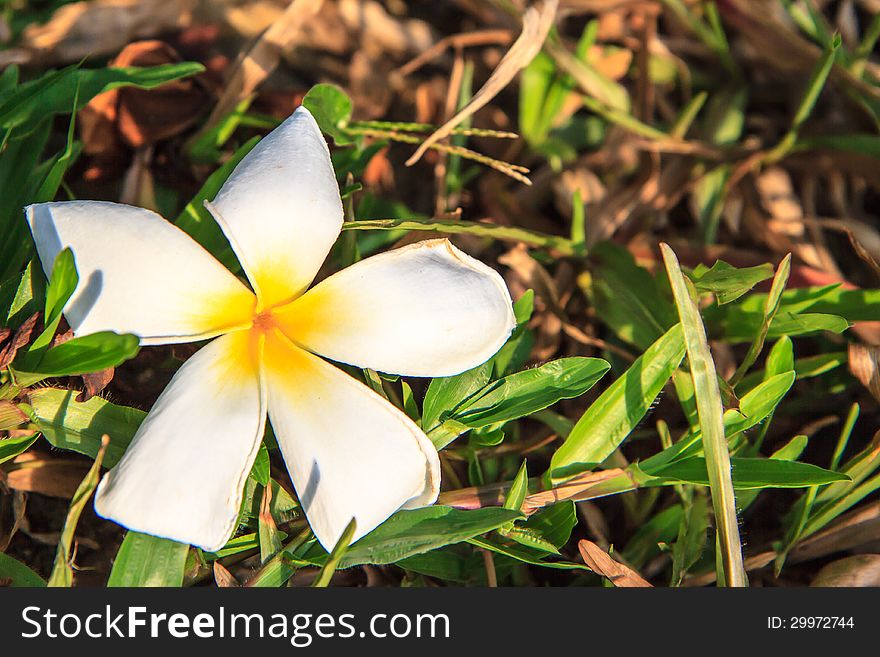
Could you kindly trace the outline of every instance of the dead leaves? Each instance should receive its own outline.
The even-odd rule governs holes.
[[[863,554],[850,556],[833,562],[823,567],[810,584],[811,587],[880,587],[880,554]]]
[[[615,560],[599,546],[587,540],[581,540],[577,545],[586,565],[596,573],[608,579],[617,587],[638,587],[643,588],[653,586],[634,570]]]
[[[19,349],[28,343],[32,332],[41,313],[34,313],[20,325],[10,340],[8,330],[3,337],[7,341],[0,340],[0,369],[6,368],[14,359]]]
[[[128,87],[112,90],[97,96],[79,112],[79,127],[86,153],[100,157],[112,156],[124,146],[135,149],[167,139],[185,131],[200,117],[210,99],[210,95],[197,77],[173,81],[151,90]],[[150,66],[181,62],[182,58],[172,47],[160,41],[139,41],[126,46],[109,64],[117,67]]]
[[[76,2],[59,7],[47,23],[30,25],[25,29],[18,48],[12,49],[0,57],[0,65],[7,64],[12,57],[19,63],[65,64],[93,56],[107,55],[117,52],[133,40],[156,36],[167,31],[180,29],[190,23],[197,0],[93,0],[88,2]]]
[[[876,400],[880,401],[880,365],[880,347],[863,345],[855,343],[850,343],[848,349],[848,361],[850,371],[869,391]]]
[[[248,51],[242,53],[232,69],[223,93],[201,131],[203,133],[215,125],[235,108],[241,101],[250,96],[278,65],[284,51],[290,47],[299,36],[302,26],[321,9],[324,0],[293,0],[281,16],[271,24]]]
[[[451,134],[453,129],[488,103],[513,80],[517,73],[530,63],[539,52],[554,22],[559,0],[546,0],[540,8],[530,7],[523,16],[523,31],[496,67],[487,81],[474,95],[469,103],[423,142],[416,151],[405,163],[410,166],[417,162],[432,145]]]

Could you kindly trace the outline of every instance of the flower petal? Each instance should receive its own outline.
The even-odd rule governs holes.
[[[209,207],[224,230],[264,307],[270,307],[292,299],[310,284],[339,234],[344,215],[338,186],[330,159],[329,149],[314,118],[303,106],[296,112],[262,140],[237,166]]]
[[[225,544],[235,529],[246,478],[255,459],[265,426],[266,410],[265,395],[258,363],[263,338],[248,331],[238,331],[216,339],[194,355],[179,369],[142,424],[120,462],[103,478],[96,493],[95,506],[97,513],[132,530],[195,545],[214,552]]]
[[[68,246],[73,252],[80,282],[65,308],[65,316],[77,335],[109,330],[138,335],[146,345],[202,340],[251,321],[255,300],[252,293],[206,251],[181,230],[149,210],[108,202],[75,201],[37,204],[26,207],[26,214],[44,270],[49,274],[58,253]]]
[[[295,346],[276,330],[267,335],[264,360],[268,395],[269,417],[294,485],[311,527],[319,541],[328,551],[332,549],[353,516],[358,523],[354,540],[368,533],[399,509],[427,505],[435,501],[439,490],[440,468],[437,450],[424,434],[407,416],[376,393],[332,365]]]
[[[500,275],[486,265],[455,248],[447,239],[425,241],[366,259],[326,279],[292,303],[276,311],[279,324],[290,339],[313,352],[334,360],[391,373],[415,376],[446,376],[459,373],[486,361],[504,344],[515,324],[510,295]]]

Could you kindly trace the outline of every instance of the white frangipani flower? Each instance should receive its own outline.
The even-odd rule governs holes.
[[[182,231],[152,211],[114,203],[81,201],[36,204],[26,210],[43,268],[49,272],[57,254],[67,246],[73,250],[80,281],[64,312],[76,335],[108,330],[137,334],[144,346],[214,339],[183,364],[147,416],[120,462],[102,479],[95,498],[96,512],[131,529],[192,544],[212,552],[223,546],[234,532],[245,481],[255,459],[268,416],[310,526],[325,549],[332,548],[353,516],[357,522],[357,540],[399,509],[430,505],[438,496],[440,472],[437,450],[413,421],[381,396],[320,357],[403,376],[444,376],[456,374],[487,360],[504,344],[514,325],[510,296],[499,274],[442,239],[426,241],[363,260],[307,289],[341,230],[343,209],[326,142],[311,114],[302,107],[263,140],[240,163],[209,208],[227,236],[247,276],[253,292]]]

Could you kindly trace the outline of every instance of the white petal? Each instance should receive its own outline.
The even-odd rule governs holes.
[[[481,262],[464,254],[446,239],[421,242],[366,259],[326,279],[292,303],[277,311],[279,325],[292,340],[313,352],[334,360],[382,371],[413,376],[446,376],[459,373],[486,361],[504,344],[515,324],[509,292],[499,274]]]
[[[98,514],[132,530],[199,546],[208,551],[215,551],[224,545],[235,530],[245,480],[255,459],[265,426],[266,407],[258,360],[262,339],[248,331],[239,331],[218,338],[191,357],[179,370],[147,416],[121,460],[102,480],[95,497],[95,508]]]
[[[342,225],[343,211],[338,185],[333,171],[328,147],[314,118],[304,107],[300,107],[294,114],[268,135],[240,162],[209,207],[226,233],[264,307],[270,307],[289,300],[304,290],[313,279],[339,234]]]
[[[162,344],[205,339],[250,321],[255,303],[253,294],[206,251],[182,231],[155,213],[144,209],[108,202],[75,201],[37,204],[26,207],[26,214],[44,270],[50,275],[56,255],[67,246],[73,251],[80,282],[65,308],[65,316],[77,335],[106,330],[136,334],[142,338],[142,344]]]
[[[440,465],[436,449],[419,428],[404,414],[376,393],[332,365],[295,346],[277,332],[272,332],[266,340],[265,365],[270,420],[295,488],[313,531],[324,548],[331,551],[352,517],[358,522],[353,541],[369,532],[400,508],[429,505],[434,502],[439,491]]]

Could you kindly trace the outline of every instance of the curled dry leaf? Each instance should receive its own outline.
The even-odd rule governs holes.
[[[822,568],[810,584],[811,587],[880,587],[880,554],[862,554],[846,557],[828,564]]]
[[[416,151],[405,163],[410,166],[418,161],[431,145],[450,135],[453,129],[488,103],[513,80],[517,73],[530,63],[539,52],[554,22],[559,0],[546,0],[539,8],[530,6],[523,18],[523,31],[493,71],[486,83],[475,94],[467,105],[423,142]]]
[[[87,401],[101,392],[107,387],[114,377],[115,369],[111,367],[97,372],[88,373],[82,375],[84,390],[77,396],[76,401],[81,403]]]
[[[615,560],[599,546],[592,542],[584,539],[578,542],[579,551],[587,566],[596,573],[607,578],[617,587],[651,587],[652,585],[643,578],[635,571],[627,566]]]
[[[197,77],[173,81],[151,90],[126,87],[105,92],[92,99],[79,113],[79,127],[86,153],[97,156],[109,156],[119,151],[123,145],[133,148],[139,148],[179,134],[191,126],[203,112],[210,96]],[[110,66],[127,67],[146,67],[179,62],[183,59],[171,46],[160,41],[148,40],[129,44],[110,62]]]
[[[39,493],[47,496],[67,499],[71,499],[88,470],[88,465],[81,462],[29,453],[25,453],[16,458],[8,469],[6,476],[6,485],[11,489],[24,492]]]
[[[35,313],[23,322],[15,332],[12,338],[6,342],[0,350],[0,369],[6,368],[14,360],[18,350],[29,342],[31,334],[41,313]]]
[[[848,348],[848,362],[850,371],[870,392],[875,399],[880,400],[880,367],[878,367],[878,359],[880,359],[880,347],[863,345],[855,343],[851,343]]]
[[[223,566],[220,562],[215,560],[213,563],[213,568],[214,578],[217,586],[221,588],[234,587],[240,587],[241,585],[231,572]]]

